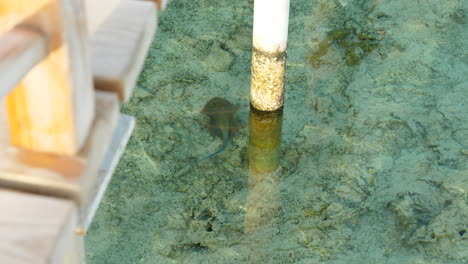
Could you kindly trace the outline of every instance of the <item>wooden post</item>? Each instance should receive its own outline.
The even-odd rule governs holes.
[[[67,48],[89,39],[84,33],[67,42],[65,36],[69,34],[66,30],[58,35],[54,33],[57,29],[49,24],[57,21],[52,15],[60,5],[56,3],[56,8],[51,8],[51,3],[38,6],[35,13],[28,12],[19,18],[15,15],[27,9],[25,5],[9,5],[0,0],[0,11],[4,11],[0,21],[14,18],[21,22],[11,24],[15,29],[4,28],[9,34],[1,36],[9,40],[12,32],[16,32],[16,28],[46,28],[38,35],[44,35],[48,45],[47,52],[52,52],[30,72],[16,89],[8,97],[10,125],[0,119],[0,185],[20,190],[76,200],[84,207],[90,208],[89,203],[97,204],[103,192],[98,190],[103,184],[99,184],[97,179],[109,179],[113,169],[106,169],[106,177],[101,177],[100,166],[113,139],[120,143],[127,142],[128,138],[111,138],[120,117],[117,94],[124,100],[128,99],[135,83],[156,28],[156,11],[153,3],[142,1],[121,1],[119,5],[108,18],[98,20],[103,22],[95,32],[90,43],[94,50],[103,51],[93,57],[93,64],[98,66],[93,74],[98,79],[102,77],[112,82],[104,82],[104,88],[113,92],[90,91],[93,98],[92,107],[81,103],[80,95],[70,93],[81,86],[75,85],[74,78],[66,79],[75,76],[74,68],[68,67],[74,64]],[[11,146],[5,139],[12,141],[22,137],[14,130],[31,124],[41,127],[46,135],[27,138],[31,146],[44,145],[46,138],[55,149],[40,149]],[[24,53],[34,52],[34,41],[26,43],[26,49],[15,50],[15,56],[0,57],[0,66],[6,69],[13,68],[16,80],[21,75],[20,71],[27,71],[27,66],[24,62]],[[73,115],[91,110],[94,116],[84,144],[75,144]],[[65,139],[55,130],[45,127],[53,121],[69,130],[69,138]],[[62,75],[62,82],[53,84],[55,89],[49,88],[55,70]],[[88,9],[102,8],[104,4],[110,1],[99,2],[88,1]],[[130,133],[133,121],[124,122],[127,129],[126,136]],[[76,17],[63,17],[63,25],[73,25],[68,19]],[[97,22],[90,23],[85,19],[83,23],[96,28]],[[8,76],[0,74],[0,84],[3,84]],[[88,65],[82,65],[83,69],[77,68],[77,71],[89,71]],[[50,66],[60,58],[69,64],[60,63]],[[53,1],[72,1],[69,3],[82,3],[77,0],[48,0]],[[67,149],[57,143],[70,142]],[[5,132],[10,126],[12,133],[6,137]],[[55,53],[60,51],[64,52],[62,58]],[[0,47],[0,56],[3,46],[1,42]],[[80,147],[78,153],[74,147]],[[44,12],[50,16],[43,17]],[[32,84],[31,77],[36,82]],[[8,13],[5,6],[10,8]],[[117,65],[119,67],[105,67]]]
[[[83,263],[83,237],[93,217],[134,126],[134,118],[120,114],[118,96],[128,99],[142,65],[156,27],[156,14],[154,4],[147,2],[108,0],[97,1],[91,0],[0,0],[0,213],[0,250],[0,263],[53,263],[74,264]],[[91,68],[88,62],[88,35],[98,40],[98,48],[111,50],[103,61],[101,56],[94,61],[101,66],[107,63],[120,65],[100,76],[125,84],[120,86],[113,82],[107,83],[103,89],[112,91],[94,91],[91,80]],[[4,115],[3,97],[6,93],[8,124]],[[103,22],[110,13],[110,27],[106,27]],[[91,15],[85,18],[83,2]],[[125,33],[117,36],[112,31]],[[5,133],[9,126],[10,133]]]
[[[35,28],[43,32],[48,37],[49,55],[29,72],[19,84],[8,96],[6,100],[11,140],[12,144],[27,149],[51,153],[70,155],[76,154],[85,141],[94,116],[94,95],[86,46],[86,24],[82,18],[84,7],[80,5],[81,1],[67,0],[37,0],[33,1],[23,0],[0,0],[0,35],[19,25]]]
[[[155,3],[158,10],[164,10],[167,6],[168,0],[148,0]]]
[[[94,82],[96,89],[116,92],[119,96],[120,100],[125,102],[128,101],[135,85],[138,76],[141,70],[150,45],[153,39],[157,24],[157,16],[156,9],[153,3],[144,1],[122,1],[110,16],[105,20],[97,31],[90,39],[91,61],[94,78]]]
[[[100,26],[108,17],[108,16],[112,14],[114,10],[122,0],[85,0],[86,19],[88,36],[92,36],[96,32]]]
[[[0,36],[0,83],[2,84],[0,87],[0,97],[7,95],[20,81],[30,70],[34,66],[46,56],[48,52],[48,48],[46,36],[39,30],[29,27],[23,27],[16,27]]]
[[[73,201],[13,191],[0,188],[0,238],[0,263],[31,264],[37,263],[64,264],[78,264],[83,263],[83,238],[75,233],[75,229],[78,222],[78,210]]]

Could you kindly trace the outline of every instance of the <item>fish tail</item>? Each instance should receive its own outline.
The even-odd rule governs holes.
[[[216,155],[225,150],[229,142],[229,137],[227,134],[225,137],[224,135],[223,143],[221,147],[215,152],[193,163],[195,163],[196,164],[200,162],[208,159]]]
[[[206,160],[216,155],[225,150],[229,142],[229,134],[223,136],[223,143],[221,147],[215,152],[203,158],[184,166],[184,167],[174,174],[177,177],[181,176],[187,173],[190,169],[191,168],[196,165],[202,161]]]

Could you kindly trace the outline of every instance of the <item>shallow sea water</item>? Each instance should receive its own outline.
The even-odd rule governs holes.
[[[253,1],[203,0],[171,0],[167,9],[159,14],[159,27],[130,103],[122,106],[122,112],[136,117],[137,125],[86,237],[87,263],[95,264],[144,263],[315,263],[346,264],[376,263],[467,264],[468,259],[468,1],[460,0],[335,0],[291,0],[285,100],[281,148],[281,172],[256,178],[248,169],[249,97]],[[185,166],[215,151],[223,144],[220,139],[212,137],[207,128],[209,119],[200,112],[208,101],[217,95],[241,106],[235,115],[242,127],[225,151],[186,170]]]

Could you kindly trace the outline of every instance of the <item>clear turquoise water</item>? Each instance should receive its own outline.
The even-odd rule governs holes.
[[[252,11],[253,1],[193,1],[173,0],[159,18],[159,27],[132,99],[121,110],[137,118],[136,128],[86,238],[88,263],[440,263],[468,263],[468,162],[468,108],[467,1],[449,0],[399,0],[351,1],[301,0],[291,1],[285,104],[283,120],[281,174],[259,177],[248,173],[247,162]],[[198,112],[215,95],[242,106],[235,116],[243,127],[225,151],[182,174],[178,173],[187,164],[215,151],[222,143],[219,139],[211,137],[207,129],[208,118]]]

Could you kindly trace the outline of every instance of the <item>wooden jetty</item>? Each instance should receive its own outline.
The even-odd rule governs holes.
[[[157,27],[157,13],[167,5],[165,0],[144,1],[130,0],[0,0],[0,263],[19,264],[52,263],[85,263],[83,238],[105,191],[134,126],[134,118],[120,113],[120,104],[129,99]]]

